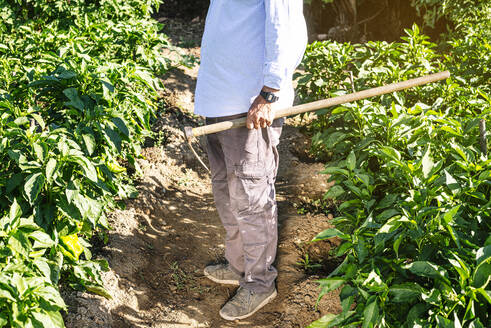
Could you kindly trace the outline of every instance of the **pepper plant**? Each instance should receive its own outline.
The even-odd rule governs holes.
[[[159,33],[161,25],[152,20],[150,15],[160,2],[155,0],[48,1],[18,0],[0,0],[0,327],[64,327],[61,311],[67,308],[59,293],[58,284],[63,281],[74,288],[110,297],[104,288],[101,273],[109,268],[105,260],[92,258],[90,240],[94,234],[110,229],[106,212],[122,205],[121,200],[137,195],[126,168],[138,169],[137,159],[140,155],[140,143],[149,135],[151,120],[158,107],[158,91],[162,86],[156,76],[165,72],[172,63],[161,55],[163,48],[170,47],[164,35]]]
[[[320,281],[321,297],[330,291],[340,288],[342,313],[326,315],[308,327],[490,327],[491,285],[491,162],[487,149],[481,150],[479,122],[491,118],[491,104],[489,76],[489,22],[480,27],[467,26],[465,30],[482,39],[484,43],[455,36],[445,45],[452,50],[439,50],[414,25],[400,43],[370,42],[362,45],[342,44],[328,41],[312,43],[308,48],[304,62],[305,73],[299,76],[299,95],[305,102],[351,92],[448,69],[452,71],[452,78],[446,81],[319,111],[310,128],[313,138],[312,152],[327,163],[325,172],[335,184],[324,196],[341,201],[338,210],[342,215],[334,219],[335,227],[319,233],[313,241],[337,237],[343,241],[335,254],[343,259],[342,264]]]

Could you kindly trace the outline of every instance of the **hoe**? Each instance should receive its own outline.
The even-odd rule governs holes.
[[[387,85],[326,99],[278,110],[275,113],[275,119],[308,112],[369,98],[395,92],[414,87],[446,79],[450,77],[449,71],[444,71],[438,73]],[[202,165],[209,171],[209,170],[193,149],[191,145],[192,138],[200,136],[219,132],[234,128],[243,127],[246,123],[246,117],[237,119],[193,128],[188,126],[184,128],[185,136],[192,151]]]

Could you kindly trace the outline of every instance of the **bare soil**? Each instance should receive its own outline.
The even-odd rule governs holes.
[[[278,256],[275,264],[279,272],[277,283],[278,297],[250,318],[239,322],[227,322],[218,315],[219,310],[234,293],[235,287],[214,284],[202,275],[205,265],[223,260],[225,232],[214,206],[209,175],[190,152],[182,131],[182,126],[203,124],[202,119],[192,115],[193,93],[197,72],[197,67],[174,69],[163,79],[167,89],[165,96],[169,108],[158,118],[154,128],[161,135],[144,150],[144,158],[139,161],[143,174],[138,181],[139,198],[126,201],[126,209],[110,213],[109,242],[98,251],[98,256],[106,258],[110,265],[110,271],[104,274],[104,281],[107,289],[113,298],[109,300],[96,295],[68,290],[62,291],[70,310],[65,316],[66,327],[166,327],[303,327],[327,313],[339,313],[341,309],[337,291],[325,296],[316,307],[319,289],[316,280],[328,274],[337,264],[330,259],[330,250],[338,245],[336,241],[326,241],[313,244],[308,243],[316,234],[331,226],[327,215],[298,215],[294,204],[307,199],[317,199],[328,189],[327,176],[319,173],[323,168],[323,164],[305,160],[310,140],[297,129],[298,122],[292,119],[287,120],[279,147],[280,167],[277,182],[277,198],[279,206],[279,235]],[[322,270],[305,270],[305,266],[297,265],[307,253],[311,264],[324,260]],[[203,138],[192,145],[207,163]],[[192,47],[185,51],[191,54],[199,55],[199,47]]]

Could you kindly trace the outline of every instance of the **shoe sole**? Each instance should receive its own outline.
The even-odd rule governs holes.
[[[214,282],[222,284],[226,284],[239,286],[240,285],[239,280],[221,280],[216,278],[210,274],[205,271],[204,270],[204,275],[209,279]]]
[[[252,312],[242,316],[235,317],[231,317],[224,314],[223,314],[221,310],[219,313],[222,318],[229,321],[240,320],[247,318],[251,316],[267,304],[277,296],[277,292],[275,288],[275,291],[256,307]]]

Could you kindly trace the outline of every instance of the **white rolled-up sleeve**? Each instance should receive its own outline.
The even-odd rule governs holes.
[[[263,73],[264,73],[264,85],[271,88],[280,90],[286,81],[291,78],[288,60],[288,37],[289,25],[291,22],[289,0],[264,0],[266,16],[265,27],[265,61]]]

